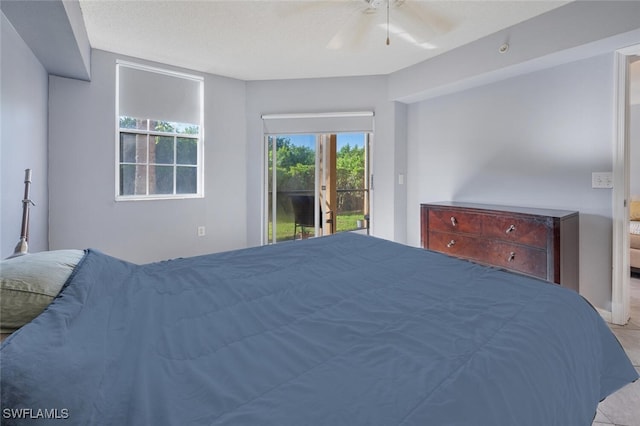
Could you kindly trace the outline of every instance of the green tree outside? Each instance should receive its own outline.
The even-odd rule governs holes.
[[[365,153],[364,147],[352,146],[348,144],[341,147],[337,154],[336,164],[338,194],[337,231],[341,231],[357,229],[356,221],[363,218],[364,189]],[[315,183],[315,150],[307,146],[293,144],[289,137],[276,137],[276,176],[278,193],[283,193],[306,190],[312,193]],[[293,238],[293,215],[288,197],[279,195],[277,210],[278,229],[276,237],[277,241]],[[272,150],[269,150],[268,157],[271,177]]]

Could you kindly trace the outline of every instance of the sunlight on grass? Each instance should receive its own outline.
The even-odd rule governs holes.
[[[337,232],[351,231],[358,229],[357,224],[357,220],[363,220],[363,213],[351,213],[349,214],[339,214],[337,218]],[[279,221],[277,224],[276,241],[294,240],[294,223],[291,221]],[[269,240],[271,240],[272,230],[271,222],[269,225]],[[313,229],[305,227],[305,233],[313,233]],[[296,238],[300,238],[300,228],[298,226]]]

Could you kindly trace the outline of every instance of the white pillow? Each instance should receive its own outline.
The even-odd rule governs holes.
[[[84,254],[84,250],[57,250],[24,255],[0,261],[0,333],[11,333],[29,322],[41,313],[57,295]]]

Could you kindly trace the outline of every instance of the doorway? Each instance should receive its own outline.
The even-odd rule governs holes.
[[[623,325],[628,322],[630,315],[630,243],[629,223],[630,188],[631,116],[631,66],[640,56],[640,44],[623,49],[619,50],[615,53],[616,82],[617,88],[615,95],[615,114],[616,118],[615,135],[615,144],[613,168],[613,177],[614,181],[613,190],[612,283],[611,323]]]
[[[265,228],[264,240],[268,243],[302,239],[348,231],[368,233],[371,220],[369,212],[370,199],[369,184],[369,165],[371,132],[344,132],[340,133],[305,133],[269,135],[265,136],[266,189]]]

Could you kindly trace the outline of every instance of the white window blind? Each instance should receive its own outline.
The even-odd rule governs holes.
[[[119,83],[119,115],[122,116],[150,118],[156,120],[200,124],[201,119],[202,89],[203,78],[184,74],[167,72],[149,67],[126,63],[118,63]]]
[[[305,134],[318,133],[368,132],[373,132],[373,121],[374,113],[371,111],[359,111],[357,112],[345,112],[323,113],[266,114],[262,116],[263,122],[263,130],[265,135],[275,135],[305,133]]]

